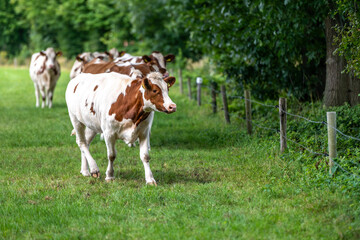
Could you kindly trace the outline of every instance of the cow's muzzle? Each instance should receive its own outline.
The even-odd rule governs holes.
[[[168,112],[168,114],[176,112],[176,104],[171,104],[167,107],[166,112],[167,114]]]

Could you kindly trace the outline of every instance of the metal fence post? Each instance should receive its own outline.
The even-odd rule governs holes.
[[[198,106],[201,106],[201,86],[203,81],[201,77],[197,77],[196,79],[197,87],[197,100]]]

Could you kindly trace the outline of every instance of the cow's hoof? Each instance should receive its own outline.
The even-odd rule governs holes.
[[[106,177],[105,180],[107,182],[111,182],[116,179],[115,178],[115,177]]]
[[[94,172],[96,173],[91,173],[91,176],[94,178],[99,178],[100,176],[100,172]]]
[[[90,172],[88,171],[80,171],[80,172],[83,176],[87,177],[91,176]]]
[[[147,182],[147,185],[153,186],[157,186],[157,183],[154,181],[150,182]]]

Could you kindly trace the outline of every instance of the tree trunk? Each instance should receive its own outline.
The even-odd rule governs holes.
[[[356,77],[352,74],[349,79],[349,85],[348,90],[349,98],[349,102],[351,106],[355,106],[355,105],[359,104],[360,100],[360,97],[358,96],[360,92],[360,79]]]
[[[345,61],[344,58],[334,54],[337,47],[333,40],[336,35],[336,31],[332,28],[336,25],[336,20],[332,19],[331,17],[327,17],[325,21],[326,41],[327,52],[326,55],[326,82],[324,96],[324,104],[327,106],[339,106],[349,101],[348,86],[349,88],[349,74],[341,73],[344,69],[345,65]]]

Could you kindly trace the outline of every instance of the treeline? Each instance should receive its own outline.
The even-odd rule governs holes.
[[[356,76],[359,76],[360,42],[359,4],[353,0],[323,0],[313,1],[277,0],[273,1],[261,0],[230,0],[226,1],[184,0],[50,0],[46,1],[30,0],[2,0],[0,4],[0,50],[9,57],[19,56],[28,57],[32,52],[41,50],[51,46],[62,50],[65,57],[72,58],[83,51],[104,51],[114,47],[135,54],[149,53],[154,50],[177,55],[178,65],[185,67],[185,59],[199,60],[204,57],[210,61],[207,76],[208,81],[222,82],[225,78],[234,91],[241,91],[245,88],[251,87],[253,94],[259,98],[276,98],[280,95],[293,96],[301,100],[311,100],[322,99],[325,92],[325,103],[329,105],[340,105],[347,101],[355,105],[359,99],[355,97],[360,91],[360,85]],[[327,69],[329,62],[337,64],[329,67],[335,68],[339,76]],[[339,77],[344,69],[349,73],[346,80]],[[341,92],[334,90],[340,81]],[[336,96],[330,96],[331,102],[326,100],[334,91]],[[335,50],[337,55],[332,55]]]

